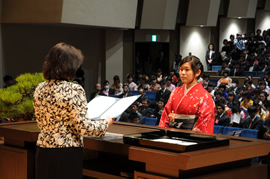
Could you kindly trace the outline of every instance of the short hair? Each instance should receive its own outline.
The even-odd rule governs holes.
[[[207,73],[204,73],[203,76],[203,78],[209,78],[211,76]]]
[[[232,96],[235,97],[235,95],[233,91],[230,91],[228,94],[228,96]]]
[[[146,97],[147,98],[143,98],[142,101],[146,101],[148,105],[150,103],[149,99]]]
[[[224,84],[220,84],[219,87],[219,89],[222,88],[226,89],[226,85]]]
[[[243,96],[247,98],[247,99],[251,99],[251,95],[248,91],[244,91],[242,95]]]
[[[218,99],[218,104],[224,104],[225,105],[226,104],[226,100],[225,97],[222,96],[222,97]]]
[[[129,115],[129,119],[133,120],[135,118],[139,118],[138,114],[135,112],[131,112]]]
[[[214,87],[215,85],[215,83],[210,81],[208,84],[208,87]]]
[[[127,76],[128,80],[130,78],[134,79],[134,75],[132,74],[128,74]]]
[[[263,80],[262,79],[259,83],[259,85],[265,85],[266,87],[266,82]]]
[[[267,99],[268,95],[267,92],[263,91],[262,90],[260,94],[263,94]]]
[[[225,109],[225,105],[224,105],[220,103],[219,102],[216,106],[218,107],[219,105],[224,111]]]
[[[9,75],[5,75],[3,78],[4,82],[8,82],[10,80],[14,80],[12,79],[14,78]]]
[[[108,79],[107,81],[106,79],[103,83],[104,86],[106,83],[109,83]]]
[[[213,47],[213,51],[214,49],[215,48],[213,43],[210,43],[208,46],[208,50],[210,50],[210,45],[214,46]]]
[[[166,85],[166,81],[164,80],[163,79],[160,83],[161,86]]]
[[[220,90],[216,90],[214,93],[214,95],[218,95],[223,96],[223,92]]]
[[[232,79],[232,83],[234,83],[239,84],[239,83],[238,79]]]
[[[259,88],[255,88],[253,92],[256,93],[261,93],[261,90]]]
[[[166,80],[167,81],[171,81],[172,83],[172,77],[170,76],[168,76]]]
[[[125,83],[124,85],[123,83],[123,89],[125,87],[129,88],[129,85]]]
[[[250,106],[248,107],[248,111],[249,115],[251,113],[256,113],[257,111],[257,110],[256,106]]]
[[[194,74],[198,72],[200,70],[201,70],[201,74],[198,77],[198,79],[203,72],[203,65],[198,57],[194,56],[186,56],[186,58],[185,56],[181,62],[180,62],[179,66],[182,66],[184,63],[189,62],[191,65],[192,71],[193,69]]]
[[[43,65],[43,70],[42,68],[44,78],[47,80],[55,79],[56,80],[70,80],[75,78],[76,76],[77,69],[82,65],[84,58],[84,57],[81,51],[73,46],[63,42],[61,42],[52,47],[45,59],[45,61]]]
[[[135,105],[138,107],[139,106],[138,102],[135,102],[131,104],[132,105],[130,106]]]

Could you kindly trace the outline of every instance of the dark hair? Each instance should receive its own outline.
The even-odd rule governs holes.
[[[260,94],[263,94],[267,99],[268,95],[267,92],[263,91],[262,90]]]
[[[208,46],[208,50],[210,50],[210,45],[212,45],[213,47],[212,51],[213,50],[214,50],[215,47],[214,46],[214,44],[210,43]]]
[[[220,104],[224,104],[225,105],[226,104],[226,100],[225,97],[221,96],[223,97],[219,98],[217,103]]]
[[[261,90],[259,88],[255,88],[253,92],[254,94],[257,93],[261,93]]]
[[[223,96],[223,92],[220,90],[216,90],[214,93],[214,95],[218,95]]]
[[[243,98],[243,96],[250,100],[251,99],[251,95],[248,91],[244,91],[242,95]]]
[[[197,73],[200,69],[201,71],[201,72],[199,76],[198,75],[198,79],[203,72],[203,65],[198,57],[194,56],[187,56],[180,62],[179,66],[181,67],[184,63],[189,62],[194,73],[194,74]]]
[[[218,102],[217,107],[220,106],[224,111],[225,109],[225,105],[224,105],[220,103],[219,104]]]
[[[146,97],[147,98],[143,98],[142,101],[146,101],[148,105],[149,103],[150,102],[148,98]]]
[[[71,45],[61,42],[52,47],[48,55],[46,56],[45,61],[43,65],[43,75],[45,79],[49,80],[53,79],[58,80],[70,80],[75,78],[76,74],[78,68],[82,65],[84,57],[82,53],[79,49],[77,49]]]
[[[170,76],[168,76],[166,80],[167,81],[171,81],[172,83],[172,77]]]
[[[132,105],[130,106],[135,105],[138,107],[139,106],[138,102],[135,102],[131,104]]]
[[[134,79],[134,75],[132,74],[128,74],[127,76],[128,80],[130,78]]]
[[[240,114],[241,110],[240,106],[233,106],[231,111],[233,112],[231,113],[235,113],[239,112]]]
[[[215,83],[210,81],[208,84],[208,87],[214,87],[215,85]]]
[[[118,75],[115,75],[113,78],[114,81],[118,81],[119,80],[120,82],[120,79]]]
[[[129,119],[133,120],[135,118],[139,118],[138,114],[135,112],[131,112],[129,115]]]
[[[218,88],[220,88],[218,89],[222,88],[226,90],[226,85],[224,84],[220,84]]]
[[[104,86],[106,83],[109,83],[108,79],[107,81],[106,79],[103,83]]]
[[[209,78],[211,76],[207,73],[204,73],[203,76],[203,78]]]
[[[263,80],[262,79],[259,83],[259,85],[265,85],[266,87],[266,82]]]
[[[257,110],[256,106],[251,106],[249,108],[248,106],[248,111],[249,115],[251,113],[256,113],[257,111]]]
[[[161,86],[166,85],[166,81],[164,80],[163,79],[160,83]]]
[[[14,80],[12,79],[14,78],[9,75],[5,75],[3,78],[4,82],[6,82],[10,80]]]
[[[238,79],[232,79],[232,83],[234,83],[239,84],[239,83]]]
[[[230,91],[228,94],[228,96],[232,96],[235,97],[235,96],[234,92]]]

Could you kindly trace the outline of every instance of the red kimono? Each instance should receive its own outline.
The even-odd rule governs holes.
[[[185,85],[178,87],[172,92],[168,101],[163,111],[160,121],[159,126],[162,127],[169,127],[169,120],[168,115],[173,112],[177,115],[195,116],[198,118],[193,127],[192,131],[199,131],[209,133],[213,133],[215,117],[214,108],[215,110],[215,104],[210,93],[203,88],[202,83],[196,83],[185,95],[184,93]]]

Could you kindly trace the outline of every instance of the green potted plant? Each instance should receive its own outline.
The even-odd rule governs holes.
[[[16,78],[17,83],[7,88],[4,88],[0,89],[0,119],[5,119],[9,121],[31,120],[34,118],[33,96],[33,94],[37,85],[45,80],[42,73],[26,73],[21,75]]]

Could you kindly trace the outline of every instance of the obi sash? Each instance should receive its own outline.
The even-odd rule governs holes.
[[[195,123],[198,118],[196,115],[187,115],[179,114],[175,114],[175,121],[173,122],[170,121],[169,123],[169,127],[174,128],[190,130],[192,130]]]

